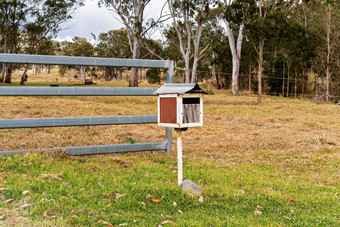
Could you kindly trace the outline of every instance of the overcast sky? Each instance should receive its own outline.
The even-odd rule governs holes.
[[[98,0],[85,0],[85,6],[79,8],[73,16],[73,18],[66,23],[62,25],[63,31],[59,32],[57,39],[60,40],[72,40],[72,38],[76,36],[80,37],[84,37],[92,40],[91,32],[97,36],[102,32],[106,32],[113,29],[119,29],[125,26],[118,21],[114,17],[105,6],[98,8]],[[151,17],[155,18],[159,17],[160,11],[163,5],[166,0],[151,0],[150,4],[145,10],[145,18],[149,18]],[[153,34],[152,38],[157,39],[161,38],[160,32]]]

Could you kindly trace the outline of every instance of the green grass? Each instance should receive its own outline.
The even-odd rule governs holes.
[[[72,157],[63,152],[48,152],[0,157],[0,226],[118,226],[123,223],[132,226],[157,226],[167,219],[171,226],[340,226],[340,176],[339,172],[340,166],[340,109],[334,105],[317,105],[305,100],[263,97],[263,105],[256,105],[256,95],[229,96],[229,91],[214,90],[215,95],[204,96],[204,127],[190,129],[183,134],[184,176],[203,188],[204,203],[183,193],[177,185],[177,169],[175,132],[173,138],[174,145],[170,156],[165,156],[163,152],[149,152]],[[141,125],[20,129],[0,130],[0,151],[21,150],[54,147],[88,146],[141,142],[164,142],[164,130],[155,124]],[[0,103],[0,118],[71,117],[92,116],[147,115],[157,113],[157,99],[153,97],[4,97]],[[119,84],[98,84],[94,86],[128,86],[125,80]],[[49,86],[49,83],[32,82],[26,85]],[[29,190],[29,194],[23,195],[23,190]],[[62,86],[69,86],[74,83],[66,83]],[[159,204],[152,199],[162,200]]]
[[[18,224],[27,225],[65,225],[88,226],[92,225],[107,226],[106,222],[116,225],[123,224],[147,226],[160,224],[165,220],[172,220],[172,225],[183,226],[270,225],[303,226],[328,225],[336,227],[339,223],[339,181],[333,179],[339,169],[339,162],[329,162],[327,167],[317,179],[307,172],[300,172],[298,168],[295,173],[282,172],[272,165],[251,164],[233,167],[203,160],[199,158],[184,159],[184,175],[202,187],[205,201],[201,204],[197,199],[184,194],[177,185],[176,172],[176,160],[174,156],[167,157],[160,153],[145,153],[141,154],[71,157],[64,153],[51,152],[45,155],[40,153],[0,157],[2,181],[0,187],[10,188],[0,192],[1,202],[14,198],[14,202],[0,203],[0,214],[8,213],[11,218],[2,222],[10,224],[13,217],[27,217]],[[32,206],[18,210],[24,203],[33,205]],[[56,179],[46,177],[46,174],[57,175]],[[161,203],[155,203],[151,199],[161,199]],[[30,194],[22,195],[23,190],[29,190]],[[44,211],[53,218],[44,217]],[[118,198],[117,193],[126,195]],[[66,195],[67,199],[59,198]],[[177,206],[172,205],[176,202]]]

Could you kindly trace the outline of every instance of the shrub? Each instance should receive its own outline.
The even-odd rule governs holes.
[[[148,69],[146,73],[146,78],[147,76],[148,83],[153,84],[157,83],[159,84],[161,80],[160,75],[160,69],[152,68],[153,69]]]

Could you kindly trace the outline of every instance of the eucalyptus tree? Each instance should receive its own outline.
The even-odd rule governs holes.
[[[196,77],[198,62],[203,58],[203,54],[209,46],[208,45],[200,49],[202,31],[211,7],[214,1],[212,0],[167,0],[167,1],[172,19],[174,29],[177,35],[179,43],[179,49],[185,64],[184,68],[185,72],[185,79],[187,83],[191,82],[192,83],[196,82]],[[190,65],[191,53],[193,56],[192,71],[190,77]]]
[[[30,3],[30,1],[17,0],[13,1],[7,0],[0,0],[0,33],[2,37],[3,41],[4,48],[4,53],[16,53],[18,48],[18,40],[20,31],[23,26],[23,24],[26,20],[27,15],[29,15],[32,8],[28,3]],[[2,70],[2,74],[0,79],[0,83],[4,81],[5,73],[6,75],[5,82],[11,83],[12,71],[12,64],[7,65],[3,64]]]
[[[22,40],[22,45],[24,41],[26,41],[25,46],[27,46],[27,53],[35,54],[35,50],[39,42],[45,38],[56,34],[60,29],[60,25],[71,18],[76,8],[82,5],[83,0],[31,0],[27,1],[21,0],[2,0],[0,3],[0,31],[4,39],[4,52],[17,53],[19,50],[18,46],[19,42],[18,38],[21,37],[20,33],[26,33],[26,40]],[[11,74],[12,66],[9,64],[6,75],[6,81],[11,83]],[[24,78],[28,67],[27,66],[22,78]],[[22,79],[22,85],[24,82]]]
[[[321,45],[316,49],[316,53],[320,62],[323,66],[326,80],[326,88],[325,95],[327,104],[331,102],[331,97],[330,93],[332,81],[332,75],[340,72],[340,59],[339,55],[340,41],[340,0],[325,0],[320,3],[318,18],[317,31],[316,31],[321,40],[323,45]]]
[[[246,34],[253,46],[256,52],[257,56],[258,69],[257,72],[258,92],[257,101],[259,105],[261,103],[262,95],[262,89],[263,65],[264,45],[267,40],[277,34],[281,28],[277,22],[285,18],[280,16],[285,5],[290,3],[280,0],[244,0],[243,11],[245,18],[244,24],[246,29],[247,34]]]
[[[79,37],[74,37],[72,41],[73,41],[72,55],[74,56],[91,57],[93,56],[94,52],[94,48],[92,44],[85,38]],[[80,79],[84,79],[84,83],[86,83],[86,71],[85,73],[86,67],[82,66],[80,66]]]
[[[224,46],[228,46],[226,42],[226,37],[223,29],[218,18],[221,13],[223,9],[219,6],[218,8],[212,9],[208,15],[208,19],[205,25],[203,30],[202,41],[203,46],[210,45],[205,54],[207,57],[205,58],[208,63],[209,61],[209,68],[211,72],[212,77],[216,82],[217,89],[221,89],[224,85],[223,78],[221,78],[221,71],[226,69],[225,65],[230,65],[228,61],[230,60],[229,55],[224,52],[230,53],[230,51]]]
[[[60,47],[58,51],[60,55],[65,56],[72,56],[74,51],[73,52],[74,47],[73,42],[69,41],[63,41],[59,43]],[[74,69],[74,66],[59,66],[59,74],[63,75],[66,72],[69,82],[70,80],[70,75],[69,70],[73,68]],[[75,71],[74,70],[74,75],[75,75]],[[33,73],[34,75],[34,72]]]
[[[123,58],[132,58],[132,52],[131,54],[130,49],[127,30],[122,28],[118,30],[111,30],[106,33],[100,33],[98,37],[98,43],[95,48],[96,55],[100,57]],[[122,71],[121,66],[115,69],[112,67],[105,67],[105,80],[112,80],[114,71],[117,71],[115,72],[118,81],[122,78]]]
[[[132,55],[129,48],[130,48],[126,29],[121,28],[123,29],[115,30],[111,30],[105,33],[100,33],[98,37],[98,44],[97,44],[95,49],[99,57],[123,58],[130,58]]]
[[[240,69],[241,53],[242,45],[244,34],[243,35],[245,17],[242,9],[244,2],[243,0],[224,0],[219,2],[224,11],[222,15],[222,18],[226,27],[226,30],[229,43],[230,49],[232,56],[232,65],[233,63],[232,72],[232,81],[231,86],[232,84],[231,91],[232,95],[239,95],[239,73]]]
[[[72,18],[73,14],[78,7],[83,5],[83,0],[32,0],[30,4],[31,7],[30,14],[27,18],[27,22],[24,26],[24,30],[27,35],[27,45],[28,47],[26,51],[29,54],[37,54],[38,49],[38,45],[43,39],[47,38],[51,38],[55,36],[61,29],[61,24]],[[22,86],[27,77],[26,73],[28,68],[28,64],[22,76],[21,83]]]
[[[114,13],[119,21],[123,23],[128,33],[128,37],[130,46],[130,50],[132,54],[133,59],[139,59],[140,57],[141,43],[142,39],[147,33],[151,31],[155,28],[162,22],[166,20],[166,16],[161,16],[156,20],[152,18],[145,19],[144,13],[146,6],[152,1],[150,0],[99,0],[99,5],[105,5],[110,11]],[[132,67],[129,82],[130,87],[138,86],[138,70]],[[162,13],[160,11],[160,16]]]

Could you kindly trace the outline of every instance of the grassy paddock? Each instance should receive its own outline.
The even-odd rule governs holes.
[[[0,226],[15,224],[22,226],[85,226],[94,225],[98,226],[123,225],[156,226],[167,220],[172,222],[166,225],[187,226],[266,225],[284,226],[297,225],[329,225],[338,226],[340,222],[339,186],[340,150],[340,107],[329,105],[318,105],[302,100],[265,97],[262,106],[255,105],[256,97],[247,95],[232,97],[225,91],[215,91],[215,95],[205,97],[203,128],[193,128],[183,133],[184,171],[185,178],[191,179],[203,188],[204,203],[185,194],[177,187],[176,170],[176,151],[174,147],[170,156],[165,156],[163,152],[148,152],[78,157],[69,157],[64,151],[37,153],[0,157],[0,222]],[[0,104],[0,118],[27,118],[156,114],[157,106],[156,97],[3,97]],[[164,130],[154,124],[142,125],[22,129],[0,130],[0,150],[7,150],[128,143],[133,140],[147,142],[164,140]]]

